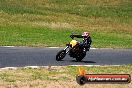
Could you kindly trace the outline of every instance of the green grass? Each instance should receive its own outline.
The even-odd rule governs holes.
[[[51,65],[51,70],[49,70],[45,68],[42,67],[37,69],[29,68],[18,68],[16,71],[15,69],[3,70],[0,69],[1,70],[0,77],[0,81],[11,82],[22,81],[24,82],[25,80],[30,81],[39,80],[37,79],[42,80],[56,80],[54,79],[59,80],[74,80],[75,76],[79,73],[78,69],[80,68],[75,66],[58,67],[53,67],[53,69]],[[90,67],[83,66],[83,69],[86,70],[87,75],[88,74],[132,74],[132,66],[130,65],[126,65],[124,66],[101,66],[103,67],[96,66],[98,67],[94,66]],[[10,81],[10,80],[14,80],[15,81]]]
[[[56,84],[62,87],[61,88],[65,85],[66,85],[72,88],[74,87],[78,88],[80,87],[76,82],[76,75],[78,75],[78,68],[80,68],[75,66],[57,67],[52,67],[52,65],[49,71],[47,68],[43,67],[32,69],[34,68],[26,68],[8,69],[0,69],[0,87],[4,88],[8,86],[8,88],[11,84],[13,88],[17,86],[17,88],[25,87],[26,86],[31,87],[32,84],[32,88],[37,88],[41,86],[41,88],[45,86],[47,86],[46,88],[53,84],[55,84],[50,87],[56,86],[55,85],[57,81],[60,84]],[[83,66],[83,69],[87,71],[85,72],[88,74],[128,74],[132,75],[132,65],[124,65],[122,66],[95,66],[89,67]],[[102,86],[109,88],[127,88],[132,85],[132,83],[128,84],[98,84],[100,85],[94,84],[87,84],[83,87],[85,88],[89,87],[92,88],[93,86],[97,87],[102,88]]]
[[[72,33],[76,33],[80,34],[84,31],[90,31],[93,40],[92,47],[96,47],[121,48],[132,48],[132,4],[131,0],[115,0],[117,1],[109,0],[76,0],[36,0],[38,1],[30,0],[1,0],[0,3],[0,46],[13,46],[11,45],[18,46],[28,46],[37,47],[58,46],[65,46],[65,43],[67,43],[71,40],[68,36]]]
[[[81,68],[87,71],[85,72],[88,74],[124,74],[122,73],[127,74],[132,74],[132,70],[131,72],[132,66],[130,65],[123,65],[121,66],[90,66],[92,67],[83,66]],[[67,67],[69,72],[72,72],[70,74],[74,76],[77,72],[79,68],[80,67],[71,66],[69,66]]]
[[[76,29],[72,30],[68,29],[60,29],[55,30],[51,28],[34,27],[28,26],[9,26],[7,27],[2,27],[0,31],[0,45],[3,46],[9,46],[13,45],[18,46],[24,46],[41,47],[58,46],[62,47],[63,46],[71,40],[71,38],[69,37],[72,32],[78,34],[84,31],[85,30],[80,30]],[[98,47],[121,48],[132,48],[131,44],[132,44],[131,36],[130,34],[126,34],[122,36],[120,33],[109,33],[109,36],[107,33],[95,32],[91,32],[91,36],[93,40],[92,47]],[[82,40],[78,39],[76,39],[80,41]]]

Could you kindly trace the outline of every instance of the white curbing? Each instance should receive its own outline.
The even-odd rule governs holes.
[[[89,48],[94,50],[95,49],[100,49],[98,48]]]
[[[13,48],[14,47],[28,47],[26,46],[0,46],[1,47]],[[89,48],[92,49],[113,49],[111,48]],[[63,47],[43,47],[46,48],[65,48]]]
[[[59,47],[46,47],[49,48],[61,48]]]
[[[0,46],[1,47],[13,48],[14,47],[29,47],[27,46]]]
[[[26,66],[23,68],[31,68],[36,69],[41,67],[39,66]]]
[[[4,70],[13,69],[15,70],[19,67],[3,67],[5,68],[0,68]]]
[[[26,66],[24,67],[8,67],[0,68],[2,70],[15,70],[19,68],[30,68],[34,69],[43,68],[50,68],[55,67],[53,68],[58,67],[66,67],[64,66]],[[115,66],[122,66],[120,65],[66,65],[69,66],[74,66],[78,67],[81,66],[92,67],[96,66],[94,67],[102,67]]]
[[[13,48],[14,47],[29,47],[27,46],[0,46],[1,47]],[[116,49],[114,48],[90,48],[91,50],[100,49]],[[44,48],[52,48],[50,49],[54,48],[52,49],[62,48],[66,48],[64,47],[41,47]],[[32,47],[30,48],[35,48],[33,47]],[[38,48],[39,48],[39,47],[38,46]]]
[[[15,46],[0,46],[3,47],[17,47]]]

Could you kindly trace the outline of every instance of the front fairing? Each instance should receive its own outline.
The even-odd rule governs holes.
[[[78,41],[74,40],[73,39],[70,43],[70,44],[72,48],[76,46],[78,43]]]

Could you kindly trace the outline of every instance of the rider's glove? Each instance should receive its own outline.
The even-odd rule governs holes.
[[[72,35],[69,36],[73,39],[75,37]]]

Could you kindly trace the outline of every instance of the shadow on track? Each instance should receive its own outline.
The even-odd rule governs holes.
[[[93,61],[81,61],[79,62],[75,60],[62,60],[58,62],[65,62],[65,61],[73,63],[75,62],[78,63],[97,63]]]
[[[97,62],[91,61],[80,61],[80,63],[95,63]],[[74,60],[70,60],[70,62],[79,62],[75,60]]]

